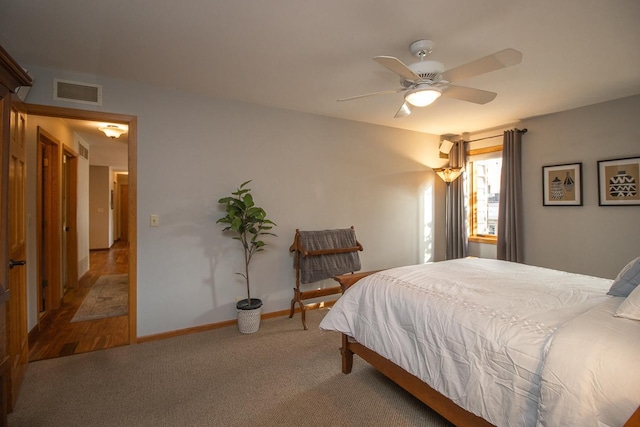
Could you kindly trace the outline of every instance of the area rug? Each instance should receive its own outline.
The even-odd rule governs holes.
[[[71,321],[76,322],[112,317],[120,316],[128,314],[128,274],[119,274],[115,275],[101,275],[87,295]]]

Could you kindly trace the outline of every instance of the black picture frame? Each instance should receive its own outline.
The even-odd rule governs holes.
[[[605,160],[601,160],[597,162],[598,170],[598,194],[600,206],[635,206],[640,205],[640,156]]]
[[[542,167],[543,183],[543,206],[583,206],[582,175],[582,162],[571,163],[545,166]]]

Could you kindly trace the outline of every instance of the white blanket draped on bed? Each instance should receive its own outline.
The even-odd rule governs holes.
[[[462,407],[499,426],[533,426],[537,424],[541,379],[545,357],[554,335],[570,320],[613,298],[605,295],[611,284],[611,280],[495,260],[469,258],[386,270],[367,277],[346,291],[322,321],[320,328],[344,333],[415,375]],[[574,355],[566,354],[567,359],[579,360],[582,348],[574,348]]]
[[[552,427],[556,425],[589,427],[622,426],[640,404],[640,369],[638,365],[640,358],[640,322],[613,316],[624,298],[613,297],[566,323],[554,336],[543,368],[540,404],[540,425]]]

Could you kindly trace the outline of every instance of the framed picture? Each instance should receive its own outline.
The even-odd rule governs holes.
[[[547,166],[543,166],[543,206],[582,206],[583,202],[582,197],[582,163],[567,164]]]
[[[629,158],[615,159],[598,161],[599,205],[604,206],[636,205],[640,205],[640,192],[637,190],[640,183],[640,157],[631,157]]]

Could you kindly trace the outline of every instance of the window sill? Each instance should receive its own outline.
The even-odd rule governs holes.
[[[469,236],[468,240],[469,242],[487,244],[497,244],[497,237],[493,236]]]

